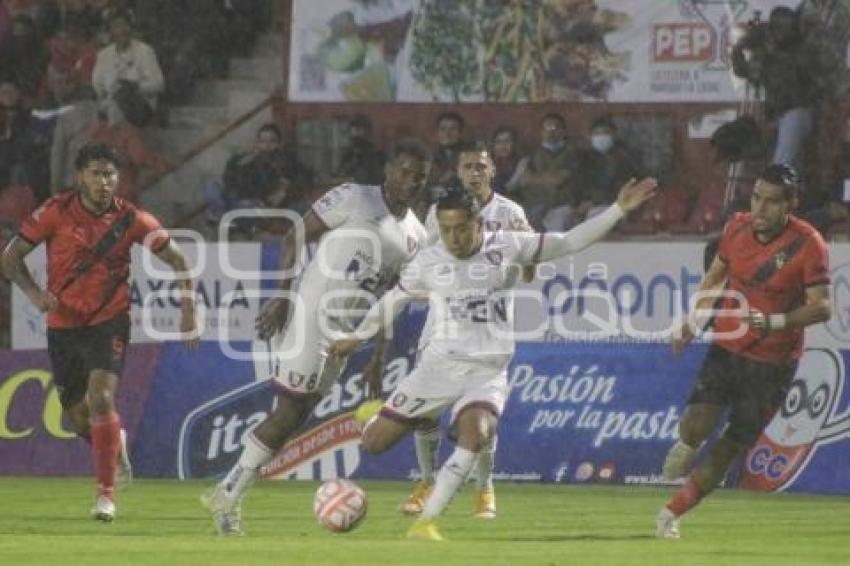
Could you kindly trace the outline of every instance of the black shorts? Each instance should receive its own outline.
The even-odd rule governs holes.
[[[784,401],[796,370],[797,363],[785,364],[772,364],[748,359],[713,344],[707,353],[695,386],[688,399],[688,404],[702,403],[730,407],[729,424],[724,436],[732,441],[748,446],[756,439]]]
[[[98,325],[75,328],[48,328],[47,335],[48,352],[50,357],[55,385],[58,390],[61,404],[66,409],[76,404],[84,398],[87,392],[89,376],[92,370],[106,370],[120,376],[123,369],[126,349],[130,334],[130,316],[125,313]]]

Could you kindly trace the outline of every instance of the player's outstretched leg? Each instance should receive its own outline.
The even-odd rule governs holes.
[[[224,536],[243,536],[241,516],[241,503],[245,494],[258,476],[260,468],[269,462],[290,436],[304,421],[318,400],[318,395],[310,395],[294,399],[285,394],[279,394],[276,408],[253,432],[243,437],[243,448],[238,461],[221,482],[201,496],[201,503],[212,515],[217,533]]]
[[[496,428],[497,417],[489,410],[478,407],[467,407],[459,412],[456,421],[458,436],[457,447],[441,468],[437,476],[434,488],[427,499],[421,516],[409,529],[407,537],[412,539],[443,540],[436,526],[436,520],[450,502],[468,476],[483,446],[490,440]]]
[[[435,472],[440,442],[439,422],[435,421],[430,421],[414,431],[415,452],[421,475],[421,480],[415,483],[413,490],[406,500],[400,505],[399,510],[406,515],[419,515],[422,511],[425,501],[432,490],[435,479]]]
[[[474,517],[481,519],[494,519],[496,516],[496,507],[495,494],[492,474],[493,474],[495,454],[497,443],[497,436],[493,435],[489,442],[486,443],[478,455],[476,466],[476,483],[477,489],[474,498],[473,513]]]
[[[89,405],[90,420],[89,425],[92,451],[93,467],[97,484],[97,492],[94,505],[90,511],[94,519],[106,522],[112,522],[116,516],[115,495],[115,482],[117,465],[120,448],[120,418],[114,407],[114,396],[118,379],[115,374],[104,370],[93,370],[89,377],[89,384],[86,397]]]
[[[680,537],[679,526],[679,520],[687,512],[698,504],[706,496],[713,491],[722,480],[729,466],[743,449],[744,445],[724,437],[712,447],[705,462],[696,468],[688,477],[684,484],[660,511],[656,517],[656,537],[667,539],[676,539]]]
[[[687,406],[679,424],[679,432],[680,438],[669,451],[665,459],[662,469],[662,476],[667,480],[674,480],[687,474],[706,439],[716,427],[721,408],[717,405],[704,403],[694,403]]]
[[[671,448],[668,452],[665,458],[662,469],[662,476],[665,480],[670,481],[678,479],[687,473],[700,450],[701,444],[694,447],[679,439]]]

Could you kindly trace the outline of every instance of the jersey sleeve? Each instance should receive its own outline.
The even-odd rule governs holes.
[[[814,233],[807,243],[806,249],[803,253],[804,260],[803,269],[803,286],[808,287],[830,284],[829,269],[828,246],[819,234]]]
[[[428,290],[424,277],[424,270],[423,253],[421,252],[414,257],[415,258],[402,268],[397,288],[408,295],[418,297],[427,296]]]
[[[533,231],[523,208],[519,206],[515,206],[511,211],[509,218],[509,223],[508,230],[512,231],[527,232]]]
[[[524,232],[511,233],[510,238],[517,248],[516,253],[517,262],[521,264],[528,264],[540,262],[544,237],[544,233]]]
[[[164,249],[170,239],[170,235],[153,215],[145,211],[137,210],[132,234],[133,240],[137,243],[141,244],[150,249],[151,252],[156,253]]]
[[[61,216],[58,204],[55,200],[49,200],[37,209],[28,217],[22,223],[19,232],[20,237],[33,245],[37,245],[49,239],[55,234],[57,226]]]
[[[338,227],[346,222],[352,214],[354,206],[353,200],[354,190],[352,185],[346,184],[333,188],[320,198],[313,203],[312,208],[313,211],[330,230]]]

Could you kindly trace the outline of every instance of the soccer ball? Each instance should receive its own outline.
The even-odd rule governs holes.
[[[367,500],[365,491],[353,482],[345,479],[335,479],[323,483],[316,492],[313,506],[314,514],[318,522],[333,533],[344,533],[352,530],[365,518],[367,511]]]

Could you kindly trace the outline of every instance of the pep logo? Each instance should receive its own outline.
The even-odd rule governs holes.
[[[652,41],[652,60],[656,63],[707,62],[713,60],[717,47],[717,39],[715,31],[711,26],[701,23],[684,22],[663,24],[653,26]]]
[[[33,436],[40,425],[51,436],[58,439],[67,439],[76,438],[75,433],[65,430],[62,425],[62,410],[57,389],[52,386],[52,376],[50,372],[40,369],[26,369],[11,375],[0,386],[0,440],[20,440]],[[34,400],[31,391],[25,399],[24,390],[34,385],[45,395]],[[26,423],[20,422],[20,418],[13,419],[13,410],[15,416],[22,415],[29,417]],[[40,422],[38,412],[34,410],[33,404],[41,405]],[[21,410],[14,410],[19,406]]]

